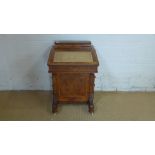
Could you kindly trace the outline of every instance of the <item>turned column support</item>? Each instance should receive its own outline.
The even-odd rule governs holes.
[[[56,109],[58,108],[58,104],[57,97],[56,90],[55,86],[56,80],[55,74],[52,74],[52,78],[53,92],[53,97],[52,108],[52,112],[55,113],[59,110]]]
[[[90,75],[90,88],[88,102],[88,109],[90,110],[87,110],[91,113],[94,113],[94,105],[93,101],[94,97],[94,84],[95,76],[92,72]]]
[[[53,94],[53,99],[52,108],[52,112],[55,113],[57,112],[57,106],[58,108],[57,101],[57,100],[55,96]]]

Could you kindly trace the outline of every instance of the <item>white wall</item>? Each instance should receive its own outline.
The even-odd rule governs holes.
[[[146,91],[155,91],[155,35],[9,35],[1,34],[0,37],[0,90],[50,90],[50,76],[48,73],[47,62],[49,51],[52,45],[55,40],[89,40],[93,43],[96,48],[99,59],[100,65],[96,80],[96,90],[114,91],[114,90],[137,91],[135,90]]]

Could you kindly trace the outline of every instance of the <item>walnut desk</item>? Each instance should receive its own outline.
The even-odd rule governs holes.
[[[53,114],[57,112],[58,103],[87,103],[88,105],[89,112],[92,113],[94,112],[93,95],[94,97],[94,83],[95,77],[94,73],[97,73],[97,68],[99,64],[95,49],[94,48],[90,41],[74,42],[63,42],[59,41],[61,42],[55,42],[50,52],[49,58],[48,61],[49,73],[52,73],[53,95],[52,110]]]

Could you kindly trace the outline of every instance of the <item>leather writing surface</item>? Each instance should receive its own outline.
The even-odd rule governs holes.
[[[59,52],[55,52],[54,58],[54,62],[93,62],[93,60],[91,52],[84,51],[83,53],[83,51],[77,52],[73,51],[75,52],[68,51],[70,52],[64,51],[66,52],[62,51],[62,53],[60,50]]]

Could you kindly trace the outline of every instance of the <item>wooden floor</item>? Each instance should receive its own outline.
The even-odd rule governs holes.
[[[155,93],[137,93],[115,92],[95,92],[95,97],[94,101],[95,105],[95,112],[93,116],[88,113],[88,109],[87,105],[83,104],[71,104],[59,105],[59,111],[55,116],[51,112],[51,92],[47,91],[11,91],[9,92],[0,92],[0,120],[12,121],[11,120],[21,121],[28,120],[26,121],[36,120],[40,121],[44,120],[48,121],[53,120],[53,121],[57,120],[64,121],[75,121],[73,120],[81,121],[85,120],[94,121],[137,121],[141,120],[142,121],[148,120],[146,121],[151,121],[151,120],[155,121]]]

